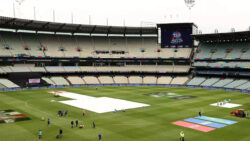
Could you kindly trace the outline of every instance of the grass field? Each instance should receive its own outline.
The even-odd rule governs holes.
[[[80,88],[47,89],[37,90],[29,90],[13,92],[0,92],[0,110],[12,109],[29,116],[32,120],[23,121],[14,123],[0,124],[0,141],[33,141],[38,140],[38,131],[40,128],[43,132],[43,136],[42,140],[47,141],[56,140],[55,137],[58,134],[60,127],[63,131],[63,137],[59,140],[72,141],[98,141],[98,133],[102,133],[103,141],[179,141],[179,135],[180,131],[184,131],[185,135],[185,141],[250,141],[250,119],[242,119],[230,115],[229,112],[238,108],[229,109],[210,106],[210,104],[217,102],[217,100],[232,99],[232,103],[242,104],[242,109],[250,109],[250,95],[240,93],[217,90],[192,89],[186,88],[147,87],[101,87],[97,90],[92,87],[84,87]],[[63,97],[56,98],[46,92],[52,90],[60,90],[82,94],[97,97],[107,97],[116,98],[148,104],[152,106],[141,108],[131,109],[124,112],[99,114],[88,111],[85,117],[82,116],[80,109],[56,102],[51,102],[51,100],[67,100]],[[174,125],[170,123],[172,122],[197,116],[200,109],[204,115],[214,117],[237,121],[238,123],[206,133]],[[156,92],[169,92],[184,95],[198,96],[195,98],[178,100],[174,100],[162,97],[154,97],[143,95]],[[85,125],[85,129],[73,128],[70,127],[70,121],[78,119],[80,123]],[[68,117],[58,117],[56,112],[60,109],[69,111]],[[41,121],[41,117],[51,118],[51,124],[48,128],[46,121]],[[96,129],[91,128],[94,120],[96,124]]]

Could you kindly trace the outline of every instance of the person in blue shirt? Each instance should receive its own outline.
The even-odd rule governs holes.
[[[50,119],[48,117],[48,127],[50,124]]]
[[[39,135],[39,139],[43,138],[42,137],[42,132],[43,131],[39,130],[38,135]]]
[[[98,136],[99,137],[99,141],[101,141],[102,136],[100,132]]]

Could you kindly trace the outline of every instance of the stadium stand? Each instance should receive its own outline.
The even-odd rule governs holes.
[[[24,46],[23,41],[21,41],[20,35],[17,34],[19,33],[10,32],[6,32],[3,34],[1,34],[2,39],[4,43],[4,45],[9,47],[9,50],[11,54],[11,56],[16,57],[14,56],[30,55],[28,51],[26,50],[24,50]]]
[[[114,81],[112,77],[108,76],[99,76],[98,78],[101,84],[114,84]]]
[[[66,79],[62,78],[64,77],[57,76],[55,77],[51,77],[50,79],[57,85],[69,85],[69,84]]]
[[[154,76],[146,76],[144,77],[143,78],[143,84],[156,84],[157,80],[158,79]]]
[[[219,78],[209,78],[205,80],[200,86],[210,86],[217,82],[218,80],[219,82]]]
[[[124,76],[116,76],[112,79],[114,79],[115,84],[128,84],[128,78]]]
[[[226,88],[234,88],[244,84],[247,83],[247,80],[236,80],[231,83],[224,86]]]
[[[241,85],[235,88],[237,89],[244,90],[250,88],[250,82],[248,82],[246,83]]]
[[[19,86],[15,84],[11,81],[7,79],[1,78],[0,79],[0,84],[8,88],[19,88]]]
[[[49,84],[52,85],[56,85],[52,80],[46,77],[42,77],[42,81],[43,80]]]
[[[225,78],[227,79],[222,79],[220,80],[216,83],[211,86],[218,87],[223,87],[228,84],[234,81],[234,80],[230,78]]]
[[[206,80],[206,78],[200,77],[194,77],[192,80],[187,83],[187,85],[193,85],[198,86]]]
[[[39,40],[36,35],[34,36],[33,34],[29,33],[19,33],[21,37],[23,42],[24,42],[24,47],[28,47],[28,50],[27,51],[29,52],[30,56],[45,56],[43,52],[42,47]]]
[[[84,76],[83,79],[86,83],[87,84],[100,84],[100,83],[97,77],[93,76]]]
[[[170,84],[172,80],[172,77],[168,76],[162,76],[157,79],[157,84]]]
[[[72,85],[81,85],[85,84],[84,80],[81,78],[77,76],[68,76],[67,79]]]
[[[129,77],[128,78],[129,84],[142,84],[143,82],[143,80],[141,76],[131,76]]]
[[[171,82],[171,84],[176,85],[183,85],[187,82],[189,78],[187,77],[183,77],[179,76],[174,78],[173,79]]]

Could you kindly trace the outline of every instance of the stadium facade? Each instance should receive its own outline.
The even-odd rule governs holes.
[[[197,26],[192,23],[172,24],[161,24],[157,27],[129,27],[90,25],[72,24],[59,23],[4,17],[0,17],[0,43],[1,41],[0,54],[1,63],[0,70],[0,89],[4,91],[27,89],[51,88],[93,86],[142,86],[140,85],[154,86],[181,87],[179,86],[194,87],[200,87],[210,89],[216,89],[235,90],[250,93],[250,82],[248,77],[250,77],[250,31],[227,33],[203,34],[200,35],[194,34],[197,30]],[[171,30],[161,30],[161,35],[166,34],[165,38],[169,36],[171,44],[186,43],[183,45],[172,46],[159,38],[159,26],[164,27]],[[184,27],[194,27],[194,31],[190,32]],[[185,42],[187,36],[191,36],[191,42]]]

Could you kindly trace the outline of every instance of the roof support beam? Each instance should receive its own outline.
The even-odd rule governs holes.
[[[95,31],[96,27],[96,24],[91,31],[90,34],[91,34]]]

